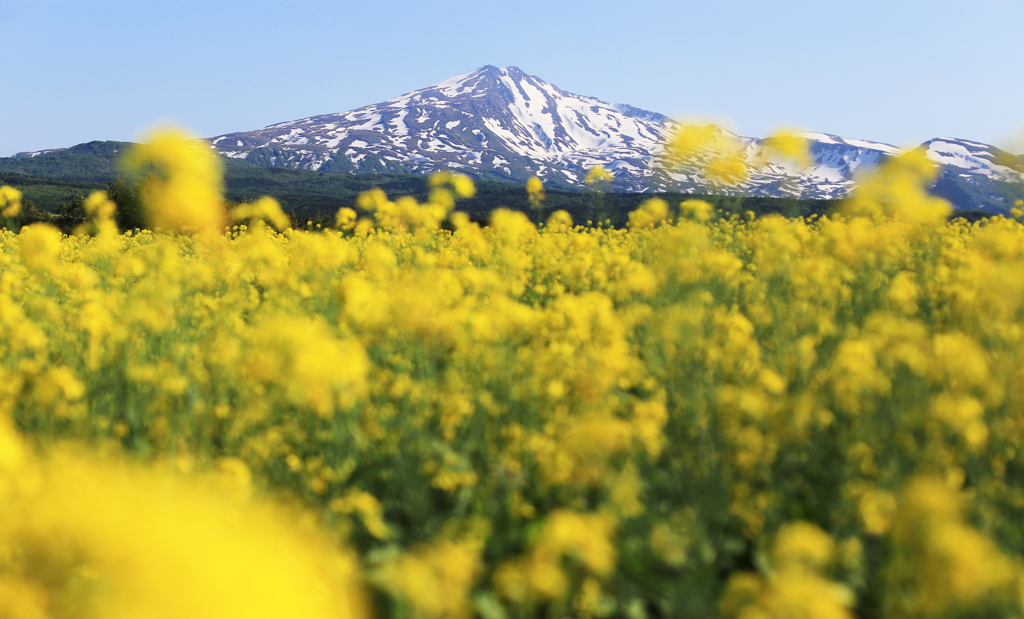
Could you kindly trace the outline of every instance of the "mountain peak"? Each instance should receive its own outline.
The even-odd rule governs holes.
[[[428,173],[440,169],[463,168],[481,177],[514,180],[535,175],[557,187],[580,187],[589,168],[600,164],[625,174],[647,167],[643,162],[664,143],[668,130],[664,116],[624,105],[612,105],[594,98],[568,93],[514,66],[485,66],[375,105],[347,112],[313,117],[271,125],[263,130],[218,136],[210,141],[227,156],[275,167],[295,167],[326,171],[405,172]]]
[[[517,67],[511,66],[500,68],[493,65],[485,65],[482,67],[453,77],[436,84],[418,90],[396,99],[430,93],[440,93],[450,98],[462,95],[478,96],[484,93],[493,93],[509,87],[513,84],[528,80],[543,84],[547,83],[528,75]]]
[[[860,174],[903,150],[889,145],[819,133],[805,133],[815,163],[807,170],[776,163],[752,173],[748,181],[733,187],[711,186],[697,167],[665,167],[663,146],[675,124],[665,116],[623,104],[610,104],[595,98],[569,93],[514,66],[485,66],[380,103],[347,112],[311,117],[270,126],[260,130],[213,137],[213,145],[227,157],[244,159],[257,165],[336,172],[427,174],[452,168],[482,179],[523,182],[536,175],[551,189],[583,188],[588,170],[600,165],[613,174],[612,188],[617,191],[727,192],[733,195],[795,197],[824,199],[845,197]],[[942,182],[968,188],[967,198],[951,197],[960,206],[978,204],[975,182],[1020,179],[1014,170],[993,160],[997,152],[981,144],[938,138],[926,144],[931,158],[945,165]],[[1009,194],[990,202],[997,210],[1014,201]],[[758,149],[759,139],[738,138],[752,150]]]
[[[490,73],[513,74],[526,75],[523,71],[517,67],[512,65],[501,68],[494,65],[487,64],[473,71],[469,72],[470,74],[475,73]]]

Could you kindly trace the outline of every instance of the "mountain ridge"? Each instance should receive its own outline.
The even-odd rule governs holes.
[[[553,188],[582,189],[587,170],[600,164],[614,175],[609,190],[621,192],[679,192],[810,199],[836,199],[846,196],[861,174],[903,149],[887,144],[807,131],[813,164],[805,170],[774,163],[753,172],[747,181],[726,188],[710,184],[696,168],[665,167],[663,145],[677,124],[662,114],[623,104],[611,104],[593,97],[571,94],[513,66],[502,68],[488,65],[389,100],[342,113],[326,114],[270,125],[262,129],[211,137],[212,145],[229,158],[243,159],[257,165],[327,171],[425,174],[451,168],[481,179],[522,182],[535,175]],[[1006,212],[1024,194],[1024,164],[1018,170],[998,163],[1013,157],[989,145],[953,138],[936,138],[924,143],[931,158],[944,167],[932,190],[953,202],[958,208]],[[761,139],[734,136],[750,153],[760,148]]]
[[[774,162],[754,170],[746,181],[729,187],[710,184],[698,168],[667,166],[663,145],[678,123],[662,114],[622,103],[610,104],[596,98],[569,93],[514,66],[502,68],[488,65],[388,100],[353,110],[276,123],[256,130],[214,136],[209,142],[227,159],[238,164],[328,172],[425,175],[441,170],[457,170],[478,179],[522,183],[532,176],[539,176],[550,189],[583,190],[587,171],[600,165],[613,174],[608,190],[615,192],[668,192],[807,199],[845,198],[859,177],[902,149],[888,144],[806,131],[812,162],[806,169]],[[980,142],[945,137],[931,139],[921,145],[942,170],[931,191],[962,209],[1007,214],[1016,199],[1024,198],[1024,156],[1015,156]],[[761,148],[762,139],[732,135],[751,155]],[[53,149],[15,155],[27,166],[33,157],[60,151]]]

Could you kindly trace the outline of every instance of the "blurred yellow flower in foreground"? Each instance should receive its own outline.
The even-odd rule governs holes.
[[[8,185],[4,185],[0,187],[0,216],[5,217],[13,217],[19,214],[21,207],[22,192],[17,189]]]
[[[807,167],[812,161],[809,149],[809,140],[799,135],[799,131],[795,129],[781,129],[774,132],[761,142],[762,149],[761,158],[767,161],[786,161],[793,162],[801,168]]]
[[[264,196],[254,202],[242,204],[232,209],[231,214],[232,219],[237,222],[244,221],[264,220],[270,222],[277,230],[285,230],[291,226],[289,218],[284,214],[278,201],[272,197]]]
[[[0,611],[4,616],[31,617],[44,608],[55,616],[84,616],[167,619],[186,617],[218,619],[300,616],[312,619],[365,618],[364,603],[355,583],[355,566],[350,558],[335,551],[312,529],[305,533],[294,518],[260,503],[225,497],[219,484],[83,455],[65,449],[29,463],[31,473],[25,473],[24,457],[0,459],[0,489],[15,476],[37,475],[38,481],[29,488],[22,484],[4,498],[4,516],[0,524],[0,548],[6,550],[0,572]],[[0,446],[17,440],[0,427]]]
[[[28,267],[38,270],[44,270],[53,267],[56,259],[62,248],[61,245],[62,233],[56,228],[47,224],[32,224],[22,229],[20,235],[22,259]]]
[[[749,179],[749,164],[743,152],[744,144],[732,134],[713,124],[700,125],[692,124],[683,124],[676,129],[670,137],[664,150],[669,159],[669,164],[700,168],[711,183],[722,185],[734,185]]]
[[[693,158],[704,153],[709,150],[714,150],[724,152],[731,152],[737,150],[737,143],[730,139],[721,127],[711,124],[702,125],[690,124],[684,124],[673,133],[666,147],[670,154],[685,160]]]
[[[132,174],[149,174],[142,180],[141,195],[152,225],[163,230],[174,231],[189,229],[219,231],[225,223],[223,196],[222,164],[218,154],[204,141],[178,128],[167,128],[154,131],[127,153],[121,164]]]
[[[526,185],[526,189],[528,197],[532,210],[537,211],[542,209],[543,203],[546,198],[543,183],[537,176],[531,176]]]
[[[771,561],[771,571],[766,579],[748,572],[737,572],[730,579],[720,602],[720,613],[727,619],[854,619],[850,609],[854,602],[853,592],[848,588],[823,576],[824,572],[832,558],[833,544],[831,537],[815,525],[803,521],[783,526],[776,535]]]
[[[606,183],[610,183],[614,179],[613,175],[602,166],[595,166],[588,171],[584,181],[589,186],[600,186]]]
[[[886,614],[891,617],[941,617],[953,610],[973,608],[979,613],[985,605],[998,603],[1012,597],[1019,571],[991,540],[964,522],[961,512],[961,497],[946,483],[938,479],[926,477],[913,480],[900,495],[898,512],[893,525],[893,542],[899,549],[887,571]]]
[[[714,208],[711,204],[706,201],[697,199],[689,199],[680,203],[680,211],[682,215],[700,222],[707,221],[713,217],[715,213]]]
[[[897,156],[891,157],[876,170],[858,184],[842,206],[843,213],[853,216],[880,217],[897,217],[911,223],[935,226],[945,222],[953,209],[946,200],[930,195],[927,190],[938,174],[938,166],[928,158],[924,148],[918,148]]]
[[[106,192],[102,191],[95,191],[85,200],[84,207],[88,220],[79,225],[74,231],[77,235],[87,234],[104,235],[116,234],[118,230],[114,218],[116,211],[116,204],[110,200]]]
[[[659,198],[653,198],[644,202],[635,210],[629,213],[628,218],[629,227],[635,229],[653,227],[666,220],[669,216],[669,210],[667,202]]]

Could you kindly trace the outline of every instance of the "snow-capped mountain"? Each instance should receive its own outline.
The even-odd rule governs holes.
[[[902,151],[894,146],[818,133],[804,134],[811,142],[812,164],[807,170],[776,162],[757,169],[746,182],[729,188],[711,187],[697,170],[665,165],[663,145],[676,124],[661,114],[566,92],[516,68],[487,66],[385,102],[342,113],[330,114],[276,124],[260,130],[216,136],[210,140],[222,154],[268,167],[283,167],[334,172],[430,173],[442,169],[455,169],[482,179],[523,181],[536,174],[552,188],[581,188],[588,169],[600,165],[613,173],[613,191],[725,192],[729,194],[809,198],[838,198],[846,195],[858,177],[878,164],[885,157]],[[1024,190],[1024,157],[1015,158],[987,145],[944,137],[924,143],[931,158],[944,166],[934,190],[960,208],[1005,211]],[[736,137],[752,153],[759,149],[760,139]]]
[[[971,208],[1006,214],[1016,200],[1024,199],[1024,156],[1016,156],[986,144],[952,138],[936,138],[922,144],[930,158],[942,166],[942,171],[931,191],[945,198],[960,208]]]
[[[778,161],[761,162],[751,167],[749,179],[731,186],[714,185],[705,179],[701,166],[706,158],[720,155],[713,150],[691,161],[691,165],[682,165],[659,152],[652,161],[659,184],[657,190],[678,190],[698,192],[724,193],[730,195],[803,198],[808,199],[836,199],[846,196],[859,177],[879,165],[885,157],[903,152],[901,149],[885,144],[860,140],[849,140],[823,133],[805,132],[800,135],[808,140],[811,159],[810,165],[805,167],[792,162]],[[744,156],[750,162],[760,161],[763,140],[738,136],[722,129],[717,130],[741,145]]]
[[[555,185],[580,186],[589,168],[604,164],[626,182],[621,189],[640,189],[649,173],[649,160],[670,132],[664,116],[625,105],[612,105],[596,99],[569,94],[512,66],[504,69],[488,66],[388,101],[340,114],[330,114],[268,126],[262,130],[213,137],[211,141],[221,153],[266,165],[328,171],[427,173],[451,167],[485,178],[524,180],[535,174]]]

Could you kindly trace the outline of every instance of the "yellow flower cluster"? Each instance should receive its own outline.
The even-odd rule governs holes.
[[[900,551],[893,555],[891,566],[887,573],[886,614],[892,617],[940,617],[954,612],[979,613],[993,610],[993,606],[1013,604],[1021,569],[1000,551],[992,541],[963,522],[959,497],[946,481],[933,478],[921,478],[913,481],[902,492],[892,538]]]
[[[928,159],[924,148],[919,148],[888,160],[870,176],[861,182],[844,204],[843,209],[845,213],[857,216],[895,216],[910,222],[934,226],[945,222],[952,210],[948,202],[928,194],[925,188],[935,180],[939,167]]]
[[[155,131],[130,150],[122,162],[125,170],[132,174],[145,176],[141,189],[141,197],[149,212],[150,221],[156,228],[168,231],[191,229],[206,231],[219,231],[225,223],[223,196],[222,164],[218,156],[209,145],[184,131],[176,128],[166,128]]]
[[[278,230],[284,230],[290,227],[290,220],[283,212],[277,200],[268,196],[264,196],[254,202],[239,205],[231,210],[230,216],[234,222],[261,222],[266,221],[270,223]]]
[[[772,164],[791,164],[803,169],[811,163],[808,140],[800,136],[798,130],[782,129],[762,140],[760,146],[746,145],[730,133],[713,124],[687,124],[679,126],[666,144],[663,163],[670,168],[678,167],[700,171],[713,186],[729,186],[742,183],[749,178],[751,169]]]
[[[601,187],[611,182],[614,178],[611,172],[610,172],[601,166],[595,166],[589,170],[585,178],[585,184],[592,187]]]
[[[849,588],[825,578],[822,573],[832,560],[834,546],[831,537],[816,526],[801,521],[782,527],[777,534],[771,556],[771,570],[768,578],[761,578],[748,572],[740,572],[732,576],[721,601],[721,615],[727,619],[854,619],[848,608],[853,605],[854,595]]]
[[[709,617],[937,617],[950,613],[1019,617],[1024,487],[1024,225],[1013,219],[943,222],[947,207],[923,193],[929,172],[915,153],[894,161],[860,188],[843,213],[805,219],[720,217],[707,202],[650,200],[630,216],[628,229],[577,226],[560,210],[539,227],[522,213],[499,209],[484,226],[453,209],[474,191],[468,178],[452,174],[435,176],[427,203],[371,191],[337,214],[337,229],[293,230],[271,199],[237,206],[227,230],[217,165],[202,146],[176,133],[159,137],[130,156],[154,220],[166,232],[116,232],[110,200],[91,195],[82,234],[69,237],[40,224],[0,237],[0,616],[366,616],[358,585],[371,589],[378,617]],[[678,146],[685,155],[718,134],[698,130]],[[799,157],[798,143],[779,138],[773,157]]]
[[[22,193],[17,189],[8,185],[0,186],[0,216],[7,218],[14,217],[20,213],[21,209],[21,203]]]
[[[242,618],[291,616],[362,619],[368,616],[352,556],[334,550],[326,536],[309,526],[302,528],[290,514],[261,502],[231,498],[218,477],[182,475],[180,465],[145,470],[113,456],[99,457],[64,447],[50,451],[46,459],[36,459],[15,433],[6,415],[0,419],[0,500],[4,505],[0,534],[0,616],[16,618],[71,617],[207,617]]]
[[[528,196],[532,205],[537,209],[537,205],[545,199],[544,186],[538,177],[531,177],[527,182],[526,188]]]
[[[494,576],[495,583],[501,594],[518,606],[530,608],[542,601],[562,600],[569,589],[570,581],[563,568],[563,560],[568,559],[578,564],[576,570],[602,579],[610,576],[615,566],[615,551],[610,539],[613,520],[600,514],[586,515],[563,510],[551,513],[544,524],[540,538],[528,556],[507,562],[499,566]],[[594,577],[586,577],[581,583],[577,604],[586,604],[586,597],[600,596],[600,585]]]

